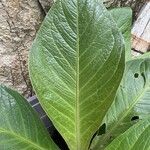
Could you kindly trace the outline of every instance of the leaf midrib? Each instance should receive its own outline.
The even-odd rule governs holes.
[[[76,143],[77,141],[76,145],[77,143],[76,148],[79,149],[80,149],[80,140],[81,142],[80,137],[80,124],[79,109],[79,16],[78,12],[79,14],[79,9],[78,4],[79,6],[79,0],[77,0],[77,50],[76,48],[77,52],[77,58],[76,62],[77,60],[77,64],[76,79],[76,114],[75,118],[76,132]]]
[[[145,92],[149,89],[149,85],[147,83],[147,85],[143,91],[143,92],[140,93],[135,99],[134,103],[132,103],[128,110],[126,112],[123,116],[117,123],[106,135],[105,137],[104,135],[104,140],[103,141],[107,140],[108,136],[110,135],[112,131],[116,129],[123,119],[127,116],[130,111],[134,106],[140,99],[141,98],[143,97]]]
[[[6,134],[14,137],[20,141],[21,141],[27,144],[32,145],[32,147],[34,147],[38,149],[39,150],[46,150],[46,149],[29,140],[22,136],[18,134],[15,134],[17,133],[10,131],[12,132],[8,132],[6,129],[0,128],[0,133],[5,133]]]

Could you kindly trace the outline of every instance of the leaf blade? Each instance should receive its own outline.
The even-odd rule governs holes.
[[[90,140],[97,129],[108,108],[112,102],[112,97],[114,97],[122,76],[124,68],[124,48],[122,36],[118,30],[110,15],[104,7],[98,0],[91,1],[93,2],[84,0],[80,1],[74,0],[70,1],[64,0],[66,1],[58,0],[48,14],[41,28],[30,53],[30,73],[33,86],[42,105],[57,129],[62,135],[71,149],[88,149]],[[99,116],[101,107],[102,108],[100,119]],[[94,110],[90,110],[92,105]],[[107,100],[109,104],[105,104]],[[92,124],[96,124],[93,127]]]
[[[0,138],[1,140],[0,145],[0,149],[4,149],[5,150],[10,149],[14,149],[18,150],[23,149],[28,149],[43,150],[50,149],[54,150],[58,149],[52,141],[49,136],[46,130],[37,115],[33,110],[29,104],[27,102],[21,95],[14,91],[3,86],[0,86],[0,111],[1,109],[0,118]]]
[[[113,18],[117,24],[118,27],[123,35],[125,42],[125,47],[126,57],[126,61],[130,60],[132,58],[131,51],[131,34],[132,18],[132,12],[131,8],[125,7],[123,8],[118,8],[110,9],[110,12],[113,17]]]
[[[150,90],[150,75],[149,77],[150,71],[150,59],[146,59],[144,58],[142,59],[136,59],[127,62],[126,69],[123,79],[119,88],[117,94],[116,98],[109,110],[103,122],[104,123],[106,123],[107,129],[105,134],[96,137],[94,142],[93,145],[93,149],[95,149],[101,146],[105,147],[106,146],[111,142],[118,136],[124,132],[133,125],[140,119],[143,119],[150,115],[150,104],[149,100]]]
[[[124,133],[121,135],[110,144],[105,150],[126,150],[126,149],[130,150],[141,149],[148,150],[150,146],[150,140],[149,136],[150,132],[150,119],[146,119],[142,121],[141,121],[132,127]]]

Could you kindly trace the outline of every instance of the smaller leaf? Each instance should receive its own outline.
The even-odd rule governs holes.
[[[138,56],[140,57],[138,57],[134,59],[140,58],[147,59],[145,58],[150,58],[150,52],[146,52],[148,53],[143,53],[145,54]]]
[[[12,90],[0,85],[0,150],[55,150],[59,149],[57,147],[51,139],[47,131],[36,113],[26,100],[19,94],[16,92]]]
[[[123,134],[114,140],[105,150],[149,150],[150,148],[150,118],[149,118],[147,119],[146,119],[142,121],[141,121],[132,127]]]
[[[95,137],[91,146],[92,150],[97,150],[97,148],[101,147],[105,148],[109,143],[121,134],[123,133],[133,125],[140,119],[143,119],[150,115],[150,59],[135,59],[137,60],[128,61],[126,64],[126,68],[124,76],[120,86],[117,93],[116,98],[109,110],[102,123],[106,123],[106,133],[102,135],[98,136]]]
[[[130,8],[124,7],[126,8],[115,8],[110,10],[110,12],[114,19],[117,24],[118,27],[122,33],[125,41],[126,56],[126,60],[127,60],[131,59],[131,34],[132,18],[132,12],[131,8]]]

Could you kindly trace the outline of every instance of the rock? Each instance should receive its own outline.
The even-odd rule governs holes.
[[[39,2],[41,5],[45,13],[47,13],[52,5],[53,3],[53,1],[51,0],[39,0]]]
[[[15,89],[20,91],[23,95],[27,96],[32,95],[32,88],[29,79],[27,64],[28,51],[30,48],[35,37],[36,31],[38,30],[41,23],[44,17],[44,15],[42,11],[38,1],[36,0],[0,0],[0,54],[0,83],[3,83],[8,86],[15,88]]]

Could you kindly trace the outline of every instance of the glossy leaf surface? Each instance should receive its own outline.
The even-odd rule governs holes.
[[[3,86],[0,86],[0,150],[51,150],[58,150],[57,146],[55,146],[48,133],[44,126],[32,108],[28,103],[21,95],[14,91]]]
[[[124,46],[122,36],[118,30],[110,14],[100,2],[99,0],[58,0],[49,12],[37,36],[30,53],[30,74],[33,86],[40,102],[50,118],[67,143],[71,150],[87,150],[91,139],[94,133],[96,132],[113,100],[123,74],[124,66]]]
[[[132,18],[132,12],[131,8],[124,7],[126,8],[115,8],[110,10],[110,12],[113,17],[113,18],[117,24],[117,25],[119,29],[122,33],[125,41],[125,48],[126,56],[126,60],[130,60],[131,58],[131,34]]]
[[[125,74],[117,94],[117,96],[112,106],[109,110],[103,122],[104,123],[106,124],[106,134],[101,135],[96,137],[94,141],[93,142],[93,149],[96,149],[100,147],[104,147],[103,148],[107,145],[119,135],[126,131],[126,130],[134,124],[140,119],[144,119],[146,117],[150,115],[150,59],[136,59],[138,60],[133,60],[128,62],[126,68]]]
[[[146,120],[141,121],[132,127],[116,139],[104,150],[149,150],[150,148],[150,119],[146,119]]]

